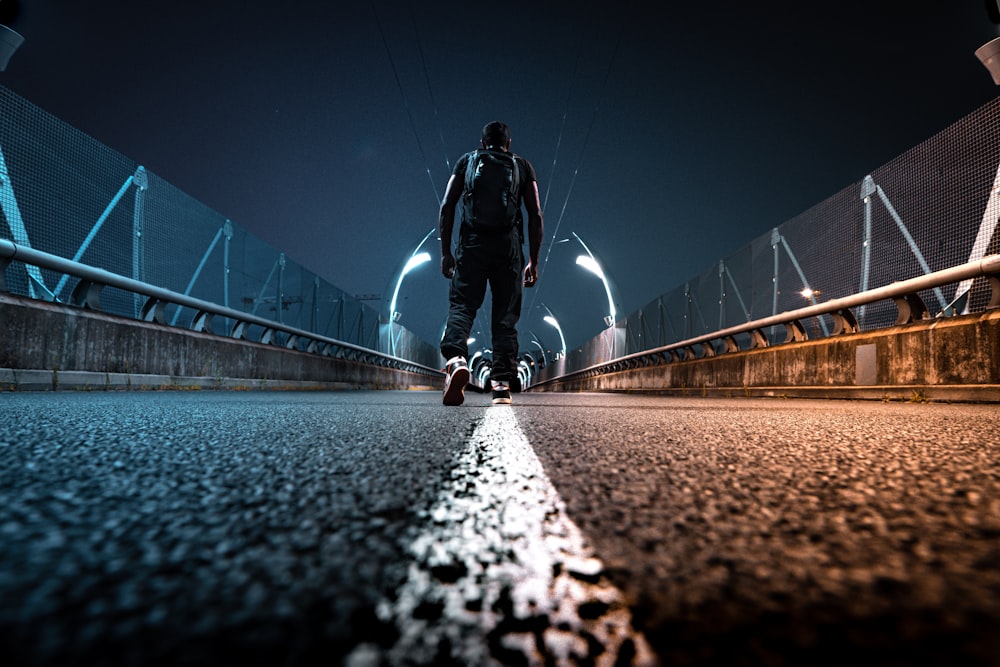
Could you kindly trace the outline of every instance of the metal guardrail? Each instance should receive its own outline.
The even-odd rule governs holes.
[[[893,327],[932,317],[918,292],[936,289],[944,285],[984,277],[988,280],[991,288],[991,298],[987,309],[1000,307],[1000,254],[986,256],[982,259],[845,297],[760,319],[652,349],[635,353],[552,378],[547,378],[532,385],[537,386],[573,379],[587,378],[626,370],[709,357],[741,351],[735,336],[742,334],[750,334],[750,349],[760,349],[770,345],[764,330],[771,327],[783,325],[787,331],[784,343],[808,340],[808,336],[803,321],[809,318],[830,315],[835,325],[829,337],[860,332],[859,324],[850,309],[888,299],[894,300],[897,308],[897,318]],[[954,303],[948,308],[954,310]]]
[[[443,376],[442,371],[418,363],[338,340],[165,289],[31,248],[22,247],[8,240],[0,239],[0,291],[6,291],[5,271],[13,261],[78,277],[79,281],[73,290],[68,303],[76,307],[100,311],[100,292],[107,286],[148,297],[140,312],[140,320],[170,326],[166,318],[166,306],[173,305],[189,308],[196,311],[190,329],[199,332],[215,333],[212,329],[213,318],[220,317],[231,319],[234,323],[227,336],[239,340],[249,340],[249,326],[258,326],[263,329],[257,342],[269,345],[278,345],[280,334],[285,334],[284,348],[398,370]]]

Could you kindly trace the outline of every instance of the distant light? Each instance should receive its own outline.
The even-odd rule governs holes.
[[[476,342],[476,338],[472,337],[469,337],[467,340],[467,345],[471,345]]]
[[[804,289],[800,293],[803,297],[808,299],[817,296],[821,293],[819,290],[814,290],[808,287]]]
[[[547,315],[543,317],[544,321],[552,326],[557,330],[561,344],[561,355],[565,357],[566,351],[566,344],[562,330],[557,320],[552,315]]]

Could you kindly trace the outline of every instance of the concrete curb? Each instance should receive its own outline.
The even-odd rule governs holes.
[[[312,391],[360,390],[368,388],[355,383],[331,381],[306,381],[225,377],[209,377],[81,371],[70,371],[0,368],[0,391],[128,391],[183,390],[276,391]],[[406,389],[439,391],[440,387],[431,386],[409,385]]]
[[[0,389],[23,391],[165,389],[308,389],[331,390],[358,389],[440,389],[440,374],[399,369],[195,331],[0,293]]]
[[[1000,385],[913,385],[901,386],[884,386],[852,387],[793,386],[753,387],[736,388],[730,387],[692,387],[653,389],[602,389],[597,391],[613,393],[734,399],[745,398],[862,400],[867,401],[923,403],[1000,403]]]

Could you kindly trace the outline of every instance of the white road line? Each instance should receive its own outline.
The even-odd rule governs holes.
[[[369,646],[359,647],[347,662],[352,667],[374,664],[432,665],[446,658],[463,665],[487,665],[507,663],[573,665],[588,660],[597,665],[656,665],[656,661],[644,637],[633,630],[623,594],[603,577],[603,564],[595,557],[578,527],[567,516],[565,506],[516,421],[514,409],[505,406],[488,408],[446,486],[427,516],[427,526],[412,545],[408,578],[393,601],[385,601],[377,608],[380,619],[397,627],[401,637],[388,652]]]

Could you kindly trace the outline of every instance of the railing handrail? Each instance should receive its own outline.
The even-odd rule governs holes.
[[[372,357],[395,369],[426,372],[435,375],[444,375],[439,369],[434,369],[415,362],[281,323],[153,285],[32,248],[20,246],[7,239],[0,239],[0,291],[4,291],[3,272],[9,262],[13,261],[75,276],[100,289],[106,285],[148,297],[152,302],[146,302],[151,309],[164,304],[171,304],[191,308],[197,312],[232,319],[238,324],[262,326],[266,331],[281,331],[304,341],[312,341],[355,353],[364,357]]]
[[[697,346],[706,346],[715,341],[731,341],[739,334],[760,332],[768,327],[783,325],[789,328],[789,340],[806,340],[801,324],[801,320],[822,315],[835,315],[842,324],[834,334],[858,332],[858,327],[849,309],[892,298],[901,312],[896,325],[927,317],[927,310],[919,296],[918,292],[961,281],[985,276],[992,280],[992,296],[988,308],[1000,307],[1000,253],[977,260],[852,295],[778,314],[644,351],[634,353],[538,382],[539,385],[579,376],[595,375],[631,367],[638,362],[652,359],[665,360],[678,350],[692,350]],[[764,336],[753,336],[754,347],[764,347],[768,345]],[[722,352],[739,351],[730,344]],[[716,354],[712,347],[710,355]]]

